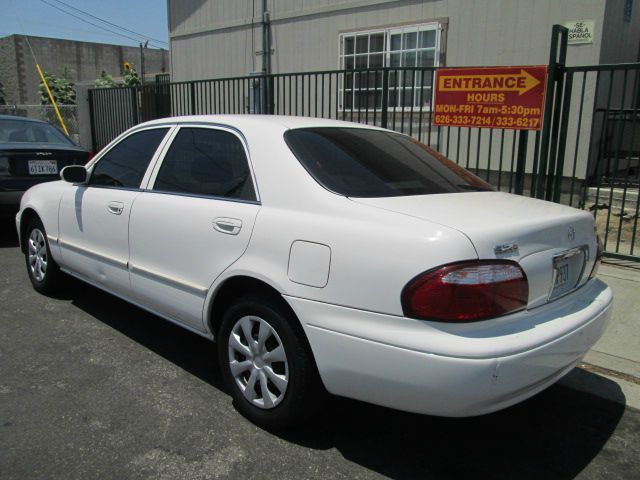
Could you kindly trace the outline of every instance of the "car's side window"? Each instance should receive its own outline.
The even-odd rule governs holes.
[[[140,131],[125,138],[108,151],[97,163],[90,178],[89,185],[128,188],[139,188],[143,177],[154,154],[169,129],[165,127]]]
[[[180,129],[165,156],[157,176],[153,189],[159,191],[231,198],[252,201],[257,200],[247,159],[243,145],[239,138],[230,132],[207,128],[188,127]]]

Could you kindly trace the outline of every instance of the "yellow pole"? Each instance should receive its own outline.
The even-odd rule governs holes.
[[[58,118],[61,125],[66,135],[69,136],[68,130],[63,120],[58,108],[51,91],[50,90],[47,82],[41,70],[40,66],[36,62],[36,67],[40,76],[45,87],[51,102],[53,105]]]

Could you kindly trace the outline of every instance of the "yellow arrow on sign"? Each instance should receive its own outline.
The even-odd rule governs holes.
[[[494,91],[498,92],[517,91],[521,95],[542,83],[522,68],[519,74],[486,74],[439,76],[439,90],[444,92],[467,91],[474,91],[479,92]]]

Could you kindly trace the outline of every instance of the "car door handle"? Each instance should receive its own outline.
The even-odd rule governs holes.
[[[240,231],[242,227],[242,221],[238,219],[224,217],[220,217],[213,220],[213,226],[216,231],[226,234],[237,235]]]
[[[112,214],[116,215],[120,215],[123,211],[125,205],[121,202],[113,201],[108,203],[107,207],[107,211]]]

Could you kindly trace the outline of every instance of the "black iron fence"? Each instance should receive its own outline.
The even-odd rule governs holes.
[[[307,116],[345,120],[389,128],[415,137],[487,180],[500,190],[537,197],[592,210],[608,255],[640,261],[640,247],[638,243],[640,123],[640,64],[630,64],[565,67],[566,29],[556,26],[553,32],[543,129],[534,133],[514,130],[435,126],[432,105],[434,80],[437,68],[385,68],[274,74],[182,82],[158,82],[137,87],[90,90],[89,95],[94,149],[98,150],[126,129],[143,121],[170,116],[213,114],[237,114],[256,113]]]
[[[338,70],[239,77],[185,82],[159,83],[127,88],[91,90],[92,139],[95,150],[99,150],[123,131],[140,122],[162,117],[187,115],[263,113],[337,119],[384,127],[408,134],[431,146],[507,191],[517,191],[516,185],[522,185],[519,193],[530,191],[523,178],[531,176],[534,156],[534,147],[539,141],[539,133],[528,140],[527,171],[523,167],[518,173],[520,181],[516,181],[515,153],[518,149],[519,133],[509,129],[497,130],[434,126],[431,108],[432,89],[436,68],[381,68],[358,70]]]
[[[575,170],[580,158],[586,158],[584,175],[587,180],[580,195],[580,206],[593,212],[607,255],[625,259],[640,260],[640,233],[638,229],[638,217],[640,213],[640,167],[640,64],[601,65],[586,67],[567,67],[566,72],[566,85],[564,91],[564,120],[560,135],[576,139],[576,145],[562,145],[568,164],[559,166],[566,175],[580,175],[580,171]]]

